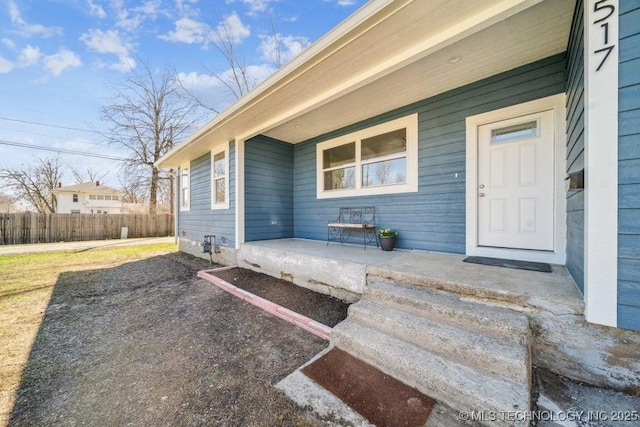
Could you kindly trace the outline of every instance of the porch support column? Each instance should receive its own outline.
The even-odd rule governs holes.
[[[584,0],[585,50],[584,54],[585,78],[585,121],[584,141],[585,147],[584,268],[584,286],[585,316],[589,322],[612,326],[617,326],[617,272],[618,250],[618,7],[618,0]]]
[[[245,139],[236,139],[235,168],[236,173],[235,216],[235,249],[240,249],[241,244],[245,242],[245,201],[244,197],[245,193],[244,188],[245,170],[244,172],[245,158]]]

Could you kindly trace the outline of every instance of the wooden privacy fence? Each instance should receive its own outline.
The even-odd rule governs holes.
[[[69,241],[120,239],[123,226],[128,228],[128,238],[169,236],[173,234],[173,215],[167,214],[154,215],[144,214],[72,214],[0,213],[0,244],[4,245]]]

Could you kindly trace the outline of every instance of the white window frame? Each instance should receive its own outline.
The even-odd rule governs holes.
[[[229,199],[230,194],[229,187],[229,164],[230,166],[229,157],[229,144],[228,142],[211,151],[211,173],[210,177],[211,187],[211,210],[217,210],[228,209],[230,208]],[[224,158],[225,165],[225,176],[214,177],[214,157],[224,151],[225,159]],[[215,203],[215,189],[214,180],[225,178],[225,202],[221,203]]]
[[[316,149],[316,165],[317,199],[324,199],[391,194],[418,192],[418,113],[401,118],[345,135],[317,144]],[[406,174],[406,183],[381,186],[362,187],[362,165],[371,161],[363,162],[361,158],[361,140],[397,130],[406,128],[406,163],[407,167]],[[324,190],[323,154],[325,150],[350,143],[355,141],[355,169],[356,189],[346,189]],[[384,156],[374,160],[383,160],[387,157]]]
[[[191,201],[191,172],[189,167],[190,166],[186,165],[180,168],[179,183],[179,187],[180,211],[190,211]],[[182,191],[186,189],[189,194],[188,198],[187,203],[185,203]],[[184,183],[185,171],[188,181],[185,188]]]

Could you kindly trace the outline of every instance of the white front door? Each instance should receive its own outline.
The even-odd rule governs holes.
[[[548,110],[537,113],[483,125],[478,127],[478,178],[477,182],[478,246],[487,247],[546,251],[554,251],[554,170],[555,166],[554,153],[554,110]]]

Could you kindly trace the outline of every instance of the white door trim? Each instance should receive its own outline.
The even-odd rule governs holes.
[[[472,255],[540,262],[545,262],[564,265],[566,261],[566,203],[564,178],[566,174],[565,167],[566,139],[566,110],[565,103],[566,95],[562,93],[548,97],[496,110],[466,118],[466,255]],[[555,161],[554,174],[554,247],[554,251],[541,251],[483,247],[478,246],[478,202],[477,198],[478,180],[478,127],[487,124],[536,113],[551,110],[554,112],[554,157]]]

